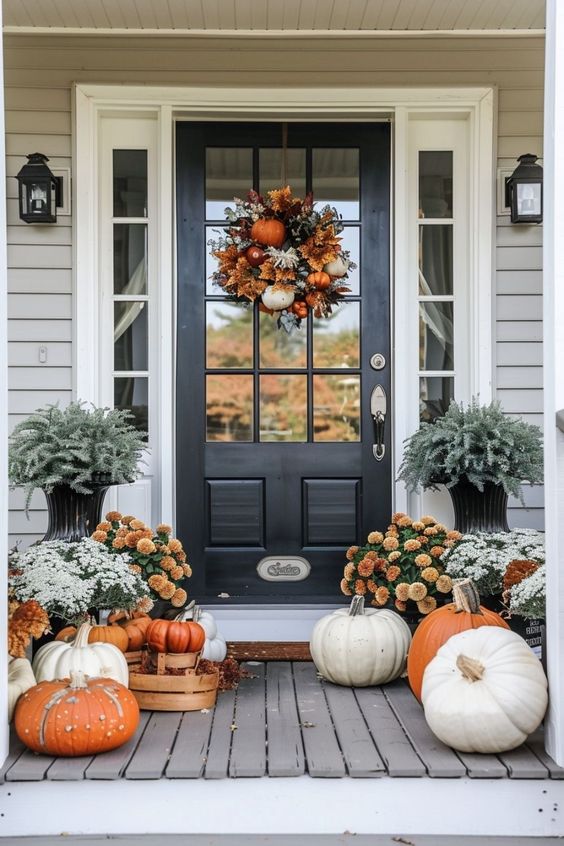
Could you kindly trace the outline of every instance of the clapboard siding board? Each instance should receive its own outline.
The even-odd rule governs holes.
[[[534,509],[520,508],[508,508],[508,522],[510,529],[519,528],[525,528],[534,529],[538,531],[544,531],[544,510],[540,508]]]
[[[542,389],[542,367],[522,366],[514,367],[498,367],[497,376],[497,385],[498,389],[533,389],[538,390]]]
[[[10,342],[8,346],[8,366],[16,368],[32,368],[35,373],[35,387],[41,375],[37,372],[38,368],[44,371],[46,367],[55,368],[72,368],[72,345],[68,343],[62,343],[52,342],[47,345],[35,342]],[[45,364],[40,363],[40,349],[45,350],[46,360]]]
[[[39,390],[37,389],[33,391],[23,390],[11,390],[8,401],[8,409],[10,414],[18,414],[29,415],[34,411],[48,404],[56,404],[58,401],[62,407],[68,404],[72,398],[70,391],[57,391]]]
[[[498,389],[497,396],[501,403],[503,410],[509,413],[541,413],[543,408],[543,396],[542,391],[536,390],[520,390],[516,389],[510,390],[506,390]]]
[[[41,375],[36,367],[9,367],[8,372],[8,386],[10,390],[35,389],[40,378],[43,389],[48,389],[70,391],[72,388],[72,372],[70,368],[66,367],[54,367],[40,366]]]
[[[27,517],[24,510],[20,511],[14,511],[11,515],[11,521],[10,528],[13,533],[18,534],[39,534],[44,535],[47,529],[47,510],[29,510]]]
[[[498,91],[497,140],[497,166],[514,168],[516,157],[527,150],[542,155],[542,134],[544,39],[473,38],[409,40],[380,38],[364,41],[345,34],[332,38],[330,52],[319,39],[273,38],[266,44],[244,36],[231,43],[222,38],[116,36],[5,36],[7,202],[10,294],[22,297],[11,302],[9,341],[22,345],[21,351],[10,347],[10,364],[24,369],[12,372],[10,384],[20,396],[10,400],[11,424],[46,400],[69,402],[72,371],[57,374],[38,364],[34,345],[47,344],[47,368],[72,367],[72,217],[60,216],[56,226],[26,227],[18,218],[16,175],[29,152],[39,149],[50,157],[51,167],[72,167],[72,87],[75,82],[188,85],[209,84],[252,84],[310,86],[495,85]],[[536,401],[524,394],[522,408],[516,395],[508,399],[512,412],[540,422],[540,368],[542,364],[542,226],[512,226],[507,215],[496,218],[495,294],[496,343],[497,387],[501,392],[523,389],[539,391]],[[358,18],[364,29],[390,19],[398,30],[408,24],[405,5],[395,21],[395,4],[348,4],[269,4],[268,26],[350,29]],[[190,22],[179,4],[170,4],[175,26],[201,25],[224,28],[237,25],[232,8],[226,8],[220,16],[215,4],[192,4]],[[410,27],[427,26],[440,12],[433,5],[425,14],[422,4],[409,5]],[[120,25],[120,12],[109,4],[96,9],[97,25]],[[247,4],[255,26],[265,22],[265,4]],[[449,5],[440,26],[455,16],[472,17],[470,12]],[[169,12],[165,5],[153,8],[154,26],[162,25]],[[527,381],[518,385],[516,367],[533,367],[524,376]],[[237,69],[233,71],[233,48],[237,49]],[[50,299],[44,310],[42,296]],[[150,5],[141,6],[147,15]]]

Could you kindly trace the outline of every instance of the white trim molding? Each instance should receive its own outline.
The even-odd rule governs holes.
[[[564,228],[564,163],[561,155],[564,142],[564,7],[561,0],[547,0],[547,40],[545,77],[544,176],[544,391],[545,496],[547,589],[546,616],[547,664],[550,694],[549,712],[546,722],[546,749],[559,766],[564,766],[564,573],[562,567],[562,551],[564,547],[564,433],[556,426],[556,413],[564,409],[564,245],[562,235]]]
[[[99,193],[98,152],[100,116],[141,117],[157,121],[158,149],[157,166],[158,264],[160,299],[159,347],[162,373],[173,374],[175,342],[174,321],[174,239],[173,128],[175,120],[267,120],[348,121],[389,119],[394,122],[394,183],[392,201],[395,234],[392,255],[395,323],[403,329],[394,333],[395,397],[394,472],[401,461],[401,444],[417,425],[417,395],[412,397],[404,375],[412,357],[403,325],[410,292],[410,269],[406,263],[405,245],[408,237],[409,161],[408,129],[412,116],[464,121],[468,129],[470,241],[468,245],[468,285],[470,353],[468,396],[479,393],[483,401],[490,399],[492,382],[492,231],[494,202],[493,139],[493,89],[489,87],[439,88],[313,88],[287,87],[273,90],[265,88],[135,86],[83,84],[75,86],[74,274],[75,284],[75,345],[74,388],[76,397],[98,402],[100,381],[97,316],[100,311],[97,258]],[[153,496],[153,510],[159,519],[174,520],[174,387],[170,380],[164,378],[159,403],[159,456],[155,456],[158,481]],[[395,508],[405,507],[408,498],[402,485],[395,486]],[[410,323],[417,334],[416,319]]]

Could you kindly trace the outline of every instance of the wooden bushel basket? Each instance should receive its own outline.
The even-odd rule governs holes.
[[[170,653],[156,653],[156,674],[148,674],[137,672],[139,665],[131,665],[129,675],[129,687],[142,710],[169,711],[189,711],[215,707],[220,673],[216,669],[209,673],[198,675],[196,671],[199,661],[199,653],[174,654]],[[166,668],[184,669],[184,675],[165,675]],[[154,660],[155,652],[150,657]]]

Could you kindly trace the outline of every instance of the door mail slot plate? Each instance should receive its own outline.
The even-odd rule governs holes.
[[[301,581],[305,579],[309,576],[311,570],[311,566],[307,560],[302,557],[294,556],[269,556],[264,558],[258,563],[257,568],[258,575],[264,580],[272,582],[278,582]]]

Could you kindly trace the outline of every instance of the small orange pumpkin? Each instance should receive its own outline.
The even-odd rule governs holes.
[[[414,694],[420,700],[424,672],[427,666],[435,656],[442,645],[452,636],[466,630],[486,626],[509,627],[506,621],[498,614],[484,607],[479,605],[479,595],[476,588],[470,578],[453,583],[453,603],[443,606],[430,613],[419,625],[413,637],[408,656],[407,669],[409,683]]]
[[[199,651],[203,648],[206,636],[204,628],[198,623],[190,621],[156,619],[147,627],[146,638],[149,648],[157,652],[167,652],[180,654]]]
[[[282,221],[275,218],[259,218],[252,226],[250,234],[251,239],[264,246],[271,246],[275,248],[281,248],[286,239],[286,229]]]
[[[57,641],[61,641],[69,643],[75,638],[77,631],[76,627],[70,625],[63,628],[56,634],[55,639]]]
[[[128,651],[128,636],[123,627],[116,625],[111,625],[107,626],[101,625],[93,625],[89,633],[88,639],[88,643],[100,642],[109,643],[115,646],[123,652]],[[72,642],[75,638],[77,631],[76,627],[72,626],[67,626],[58,633],[55,640],[62,641],[68,643]]]
[[[152,620],[147,614],[146,616],[138,617],[127,621],[122,624],[123,630],[126,634],[128,638],[128,642],[127,651],[136,651],[142,648],[146,642],[146,632]]]
[[[96,754],[114,749],[124,744],[132,737],[139,723],[139,709],[135,696],[123,685],[109,678],[87,678],[81,670],[70,670],[70,679],[46,681],[31,688],[18,699],[14,720],[15,730],[21,741],[35,753],[70,757]]]
[[[312,285],[319,290],[325,290],[330,286],[331,282],[331,278],[327,272],[321,271],[311,272],[306,278],[306,281],[311,285]]]

